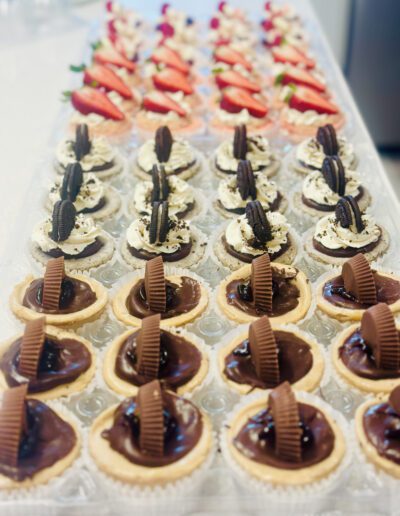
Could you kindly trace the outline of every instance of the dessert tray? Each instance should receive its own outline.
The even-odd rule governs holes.
[[[301,190],[305,175],[294,170],[299,144],[328,123],[353,147],[357,162],[353,163],[370,198],[368,212],[384,231],[387,248],[371,262],[372,269],[400,276],[400,206],[351,94],[308,0],[292,0],[290,4],[270,2],[248,14],[221,1],[210,21],[198,21],[164,3],[156,29],[138,15],[107,1],[105,16],[92,24],[81,58],[88,68],[76,67],[67,103],[61,110],[49,140],[48,149],[34,172],[19,220],[14,223],[14,237],[1,257],[0,343],[23,333],[30,312],[16,309],[15,287],[27,276],[42,277],[48,258],[38,224],[50,216],[63,173],[59,145],[80,124],[89,124],[89,136],[106,135],[117,156],[113,158],[118,174],[104,168],[88,189],[106,184],[109,210],[93,215],[99,228],[107,235],[100,260],[84,256],[71,265],[65,260],[65,275],[78,273],[101,284],[110,297],[105,308],[81,320],[67,319],[48,321],[90,343],[97,370],[79,392],[66,392],[47,403],[62,417],[71,420],[81,439],[81,452],[72,464],[46,484],[17,489],[2,489],[0,468],[0,514],[5,514],[215,514],[311,514],[394,513],[400,501],[397,487],[399,472],[390,475],[367,459],[357,441],[355,413],[360,404],[380,394],[387,396],[400,382],[396,377],[389,389],[365,392],[345,381],[333,366],[331,354],[336,337],[363,317],[333,317],[317,305],[319,285],[335,273],[339,275],[344,260],[328,263],[315,258],[307,246],[319,218],[301,207]],[[336,424],[344,451],[334,472],[313,482],[265,482],[241,468],[230,450],[235,417],[246,412],[248,406],[266,406],[270,390],[253,388],[244,393],[221,378],[220,351],[248,330],[258,317],[234,318],[220,305],[220,284],[238,268],[237,259],[218,248],[223,232],[239,216],[220,207],[217,197],[220,183],[231,176],[215,169],[216,149],[244,124],[248,133],[265,135],[274,154],[271,178],[282,195],[293,251],[286,262],[304,273],[306,289],[311,288],[305,311],[279,328],[315,342],[321,371],[311,391],[296,394],[297,402],[314,405]],[[127,330],[140,327],[141,319],[121,315],[116,300],[122,289],[144,275],[146,260],[131,252],[141,230],[131,226],[139,217],[132,193],[142,180],[153,181],[150,169],[140,168],[142,147],[153,137],[157,126],[170,126],[171,132],[160,135],[162,151],[171,134],[185,140],[192,150],[196,171],[187,166],[185,178],[196,203],[188,217],[196,248],[176,263],[164,263],[166,277],[189,277],[200,287],[205,306],[182,323],[177,333],[194,343],[208,362],[208,369],[197,386],[181,395],[195,405],[210,423],[208,455],[194,473],[161,485],[129,484],[105,473],[96,465],[108,461],[99,448],[93,452],[94,435],[89,429],[107,409],[125,398],[117,389],[111,389],[103,372],[111,343]],[[278,52],[289,45],[312,59],[316,68],[302,61],[297,83],[276,81],[276,64],[283,61]],[[320,84],[328,86],[316,99],[323,104],[322,111],[312,111],[316,121],[294,123],[295,117],[305,115],[300,106],[317,101],[304,93],[304,80],[313,80],[314,93]],[[131,85],[132,98],[107,86],[108,98],[98,86],[118,76]],[[124,70],[124,74],[98,77],[91,61],[104,66],[104,49],[111,70]],[[148,212],[149,225],[161,240],[164,214],[161,202],[153,226]],[[254,69],[246,74],[246,62],[229,62],[238,52],[248,57]],[[173,48],[174,67],[183,67],[178,78],[170,69],[171,54],[158,51]],[[58,237],[65,230],[64,205],[59,207]],[[293,400],[289,384],[282,384],[284,400]],[[256,82],[262,84],[262,92],[249,93]],[[111,60],[123,55],[126,68]],[[178,235],[186,222],[174,222]],[[314,473],[304,467],[303,480]],[[76,173],[72,173],[69,188],[74,188]],[[0,463],[5,449],[0,440]],[[93,98],[99,90],[106,99]],[[99,102],[109,115],[99,113]],[[239,96],[236,80],[244,90]],[[341,216],[348,214],[346,203]],[[394,395],[390,407],[397,406]]]

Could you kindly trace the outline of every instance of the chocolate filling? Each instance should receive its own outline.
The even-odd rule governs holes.
[[[311,370],[313,363],[313,358],[310,347],[306,342],[292,333],[281,331],[274,331],[275,338],[278,350],[279,376],[280,383],[287,381],[292,384],[298,381],[302,378]],[[239,384],[246,384],[256,388],[261,388],[263,389],[276,387],[276,385],[268,384],[258,378],[255,367],[252,360],[249,345],[249,341],[245,340],[236,346],[225,358],[225,364],[224,373],[229,380]]]
[[[182,206],[185,206],[184,210],[176,213],[175,214],[178,219],[184,219],[194,208],[195,204],[194,202]],[[147,212],[140,212],[140,215],[145,216],[143,215],[147,215],[152,212],[151,211],[151,203],[147,200],[148,205],[149,207],[149,211]]]
[[[237,214],[240,215],[245,213],[245,207],[236,208],[230,209],[226,208],[222,203],[221,200],[218,200],[218,203],[221,208],[231,213]],[[281,203],[282,199],[282,195],[278,192],[276,199],[270,204],[269,209],[271,211],[277,211]]]
[[[181,386],[186,384],[196,375],[200,368],[202,356],[199,350],[185,338],[160,329],[161,333],[160,358],[160,363],[158,379],[164,383],[166,388],[174,390]],[[134,385],[139,386],[148,383],[148,380],[136,370],[137,357],[136,353],[137,337],[139,332],[135,332],[123,342],[116,357],[115,372],[118,377]]]
[[[348,309],[366,309],[371,305],[359,302],[351,293],[347,292],[344,286],[344,282],[342,276],[337,276],[326,282],[323,287],[322,295],[328,302],[336,306]],[[377,295],[377,303],[384,303],[391,305],[400,299],[400,281],[390,277],[380,275],[378,272],[373,272]]]
[[[41,357],[38,366],[38,371],[37,378],[29,379],[28,388],[29,393],[43,392],[74,381],[82,374],[89,369],[91,362],[91,355],[87,348],[79,341],[72,339],[63,339],[59,340],[53,337],[46,336]],[[7,383],[9,387],[14,387],[27,382],[27,378],[23,376],[19,373],[19,365],[22,337],[12,343],[10,347],[0,359],[0,369],[4,375]]]
[[[93,167],[89,170],[84,170],[83,172],[85,173],[98,172],[107,170],[111,168],[115,165],[115,161],[113,159],[111,162],[103,163],[105,164],[95,166]],[[66,168],[60,162],[59,165],[64,172]],[[73,157],[74,161],[76,159],[75,155],[74,153]]]
[[[40,401],[33,399],[27,399],[25,403],[26,411],[26,430],[24,430],[19,449],[17,469],[0,462],[0,473],[13,480],[19,482],[32,477],[41,471],[52,466],[57,462],[67,456],[73,449],[77,440],[75,432],[72,426],[68,423],[60,418],[52,409]]]
[[[222,235],[222,242],[227,253],[241,261],[245,263],[251,263],[253,259],[257,257],[256,255],[249,254],[236,251],[227,241],[225,235]],[[261,245],[253,248],[263,250],[263,252],[268,252],[269,256],[272,261],[281,256],[291,247],[292,243],[289,235],[288,235],[286,244],[281,245],[280,251],[273,253],[269,253],[268,250],[267,243],[265,246]]]
[[[103,208],[106,204],[107,201],[105,197],[102,197],[97,205],[91,208],[85,208],[78,213],[82,213],[84,214],[88,213],[93,213],[98,211]]]
[[[145,260],[150,260],[157,256],[162,256],[164,262],[174,262],[183,259],[189,255],[192,248],[192,241],[180,244],[180,248],[176,251],[172,253],[165,253],[159,252],[151,253],[145,250],[141,249],[139,250],[133,247],[128,244],[128,248],[130,253],[135,257]],[[157,243],[153,245],[157,248]],[[162,243],[158,245],[163,245]]]
[[[96,238],[94,242],[90,244],[86,247],[80,253],[71,255],[63,252],[60,248],[56,248],[46,252],[42,251],[47,255],[53,258],[57,258],[62,256],[66,259],[74,259],[85,258],[93,255],[99,251],[104,245],[100,238]]]
[[[184,166],[174,169],[173,172],[169,172],[169,173],[166,172],[167,176],[172,175],[178,175],[189,169],[194,166],[195,166],[197,160],[193,160],[193,161]],[[157,163],[152,164],[152,167],[148,170],[145,169],[140,166],[139,162],[137,162],[137,165],[139,169],[150,176],[151,176],[152,172],[152,169],[153,165],[160,165]],[[165,166],[165,163],[161,164]]]
[[[77,312],[86,308],[93,304],[96,300],[97,296],[88,283],[67,276],[63,279],[60,298],[59,308],[55,310],[45,310],[42,305],[43,285],[44,282],[42,278],[33,280],[27,288],[22,303],[22,305],[39,313],[50,314],[67,314]]]
[[[270,317],[277,317],[285,314],[295,309],[299,303],[300,292],[294,281],[295,278],[284,278],[284,271],[272,268],[273,293],[272,304],[272,309],[270,313],[255,306],[249,278],[236,279],[228,283],[226,287],[226,299],[228,304],[252,316],[259,317],[266,315]]]
[[[303,431],[301,440],[302,448],[302,462],[291,462],[280,459],[275,453],[275,437],[274,422],[269,408],[263,409],[247,421],[233,441],[234,446],[246,457],[255,462],[282,469],[294,470],[312,466],[319,463],[329,457],[333,450],[335,437],[330,425],[322,412],[315,407],[302,403],[298,403],[301,426]]]
[[[357,329],[346,339],[338,350],[339,358],[343,363],[351,372],[359,377],[374,380],[391,379],[400,378],[400,366],[396,369],[386,369],[378,368],[370,348],[363,339],[361,335],[361,330]]]
[[[372,251],[380,243],[382,234],[381,232],[379,237],[376,241],[366,245],[360,248],[355,248],[350,246],[343,248],[335,249],[331,249],[326,247],[319,242],[313,237],[313,246],[317,251],[329,256],[341,258],[349,258],[359,253],[365,254]]]
[[[336,203],[332,205],[326,204],[321,204],[311,199],[306,197],[302,193],[302,202],[307,206],[314,209],[321,211],[328,212],[332,212],[334,211],[336,207]],[[358,190],[357,196],[353,196],[356,201],[359,202],[362,198],[364,195],[365,190],[361,185]]]
[[[369,407],[363,416],[363,429],[368,440],[382,457],[395,463],[400,465],[400,415],[387,403],[380,403]]]
[[[203,430],[203,423],[200,411],[186,399],[180,398],[163,391],[164,425],[164,454],[160,457],[151,455],[141,450],[139,444],[139,435],[140,429],[139,416],[135,414],[136,404],[136,398],[129,398],[123,401],[115,410],[113,423],[111,428],[102,432],[102,437],[108,441],[111,448],[121,454],[129,461],[135,464],[148,467],[159,467],[174,463],[185,456],[197,445]]]
[[[201,285],[195,280],[186,276],[180,276],[180,285],[166,281],[166,290],[167,296],[166,311],[161,314],[161,319],[165,319],[178,316],[182,314],[187,313],[194,309],[199,303],[201,296]],[[156,312],[151,311],[148,306],[144,285],[144,280],[139,280],[132,288],[126,300],[126,306],[130,314],[135,317],[142,319],[150,315],[154,315]]]

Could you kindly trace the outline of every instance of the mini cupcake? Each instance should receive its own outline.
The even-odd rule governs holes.
[[[247,263],[251,263],[253,259],[267,252],[272,260],[287,264],[292,263],[297,253],[297,246],[294,235],[284,215],[278,212],[269,212],[265,213],[259,201],[252,201],[247,203],[244,214],[229,222],[222,234],[218,234],[214,246],[214,252],[219,261],[226,267],[235,270]]]
[[[77,214],[89,214],[94,220],[103,220],[115,214],[120,209],[121,203],[120,197],[116,190],[102,182],[95,173],[83,173],[80,163],[78,162],[73,164],[68,165],[63,176],[62,182],[58,181],[51,187],[47,204],[48,209],[52,212],[56,203],[63,200],[68,200],[72,202],[75,208]]]
[[[311,304],[311,291],[309,281],[303,272],[294,267],[277,263],[271,264],[268,254],[264,254],[252,260],[251,264],[245,265],[226,277],[219,285],[217,291],[217,303],[223,314],[236,323],[249,323],[266,314],[274,324],[285,324],[297,322],[307,314]]]
[[[234,391],[242,395],[275,387],[286,381],[295,389],[311,392],[317,388],[321,381],[324,371],[324,361],[322,353],[317,344],[298,331],[284,327],[271,327],[268,317],[264,316],[251,323],[248,329],[219,350],[218,355],[218,367],[222,380]]]
[[[69,468],[76,459],[80,452],[81,442],[76,425],[64,412],[60,414],[57,410],[36,399],[26,399],[27,384],[9,389],[3,394],[0,412],[0,490],[10,491],[20,489],[34,488],[39,485],[46,484],[52,479],[61,475]]]
[[[368,261],[372,261],[386,252],[389,245],[389,235],[383,227],[377,225],[371,215],[361,212],[356,200],[349,195],[341,198],[337,203],[334,214],[325,216],[318,221],[315,228],[306,240],[305,247],[307,252],[315,259],[321,262],[336,265],[342,264],[349,258],[359,253],[363,253]]]
[[[15,287],[10,298],[10,307],[14,314],[23,321],[30,321],[46,316],[46,323],[50,325],[63,326],[75,326],[99,318],[106,307],[108,299],[107,290],[103,285],[87,275],[66,273],[64,269],[64,257],[50,259],[47,263],[44,278],[34,278],[31,274]]]
[[[188,400],[168,391],[162,390],[158,379],[140,387],[136,396],[128,398],[109,408],[97,417],[89,432],[89,451],[95,462],[102,472],[117,480],[138,488],[162,488],[173,484],[175,489],[179,489],[179,481],[195,476],[209,461],[212,456],[213,440],[211,423],[206,415]]]
[[[341,272],[337,271],[324,276],[324,279],[316,286],[317,303],[319,308],[328,315],[340,321],[355,320],[360,320],[366,310],[371,306],[381,303],[386,303],[393,313],[400,312],[400,276],[372,269],[366,258],[363,254],[358,254],[344,262]]]
[[[131,205],[132,211],[139,216],[147,215],[151,215],[153,202],[157,202],[168,201],[169,213],[180,219],[184,218],[189,219],[198,207],[195,199],[194,190],[187,182],[174,175],[166,176],[164,166],[158,167],[154,164],[152,174],[152,181],[144,181],[140,182],[136,185]]]
[[[269,177],[276,173],[279,169],[280,165],[280,161],[278,157],[271,148],[267,139],[260,134],[248,136],[246,125],[235,126],[234,132],[234,136],[222,142],[213,154],[211,164],[216,173],[221,177],[225,177],[228,175],[236,175],[240,160],[248,160],[251,164],[253,172],[261,172]]]
[[[153,202],[151,215],[146,215],[134,220],[128,228],[121,249],[122,256],[129,265],[135,268],[141,268],[147,260],[160,256],[167,262],[172,262],[178,266],[185,267],[196,266],[203,257],[207,243],[204,235],[196,228],[190,225],[188,221],[182,219],[178,219],[176,215],[169,215],[168,201]]]
[[[325,157],[324,159],[321,171],[317,170],[309,173],[303,182],[302,191],[294,193],[294,206],[299,207],[308,215],[321,217],[335,210],[337,202],[345,195],[350,195],[356,200],[361,211],[364,211],[370,205],[370,196],[368,191],[361,183],[359,174],[355,171],[344,167],[339,157]]]
[[[148,139],[138,150],[133,169],[136,174],[143,179],[149,179],[152,175],[154,166],[163,167],[164,171],[167,176],[175,175],[183,179],[188,179],[200,170],[201,162],[198,153],[191,145],[188,141],[180,137],[173,137],[168,126],[163,126],[158,128],[153,139]]]
[[[126,396],[136,395],[140,386],[158,379],[162,385],[180,395],[190,393],[201,385],[207,374],[209,367],[209,361],[205,349],[201,347],[187,334],[182,334],[180,330],[167,330],[160,327],[160,313],[143,319],[140,329],[129,330],[117,337],[108,349],[104,359],[103,376],[108,386],[117,393]]]
[[[116,148],[111,146],[105,137],[89,137],[89,129],[87,124],[77,124],[76,129],[75,140],[69,138],[61,141],[57,147],[55,168],[58,173],[63,174],[69,165],[79,162],[84,174],[93,173],[100,179],[107,179],[123,171],[124,165],[123,159]]]
[[[208,305],[208,293],[202,282],[188,273],[183,274],[178,271],[165,275],[163,262],[161,256],[146,262],[144,277],[140,274],[136,275],[133,280],[122,286],[113,299],[112,306],[115,316],[126,325],[140,326],[143,318],[160,313],[163,327],[168,326],[182,326],[194,320],[204,312]]]
[[[52,214],[49,218],[38,224],[34,229],[32,236],[31,252],[35,260],[43,264],[47,263],[50,258],[64,257],[66,270],[87,270],[101,265],[108,262],[112,258],[114,251],[114,243],[112,237],[107,233],[99,228],[91,217],[76,213],[75,205],[70,200],[59,200],[54,206]]]
[[[338,156],[345,168],[354,170],[357,166],[358,160],[354,152],[353,145],[343,136],[337,136],[335,129],[331,124],[327,124],[318,128],[315,136],[306,139],[297,145],[295,153],[295,159],[293,165],[293,169],[297,172],[305,174],[309,174],[315,170],[321,170],[325,157],[333,157]]]
[[[382,302],[365,311],[361,320],[361,325],[357,323],[346,328],[337,338],[332,348],[332,359],[336,372],[346,385],[365,394],[389,393],[392,389],[400,385],[400,326],[396,324],[394,317],[388,306]]]
[[[0,391],[26,384],[28,395],[43,400],[47,400],[69,395],[83,390],[93,378],[95,371],[95,358],[92,346],[88,341],[73,333],[51,326],[45,326],[45,316],[27,323],[23,334],[8,340],[0,346]]]
[[[236,177],[232,176],[220,181],[218,188],[217,198],[215,205],[218,211],[226,217],[232,217],[245,213],[245,208],[249,200],[258,200],[264,211],[277,211],[284,212],[287,207],[287,202],[273,181],[268,180],[268,177],[261,172],[253,172],[251,162],[247,160],[239,161],[239,163]]]

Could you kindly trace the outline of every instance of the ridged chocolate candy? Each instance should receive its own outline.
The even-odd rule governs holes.
[[[331,190],[341,196],[345,195],[346,186],[345,175],[345,171],[342,162],[339,157],[335,156],[336,157],[328,157],[324,158],[321,171],[326,182]]]
[[[245,210],[246,218],[253,232],[256,239],[262,244],[264,244],[270,240],[272,236],[271,228],[261,204],[259,201],[251,201],[247,203]]]
[[[45,310],[55,310],[59,308],[60,297],[62,288],[62,282],[65,276],[64,256],[62,256],[57,258],[51,259],[46,263],[46,270],[44,275],[42,297],[42,305]]]
[[[241,160],[238,165],[237,176],[237,181],[238,189],[242,199],[245,200],[249,197],[254,200],[256,199],[257,195],[255,180],[254,174],[252,169],[251,162],[247,160]]]
[[[343,228],[349,228],[353,225],[358,233],[362,232],[364,228],[364,224],[362,220],[362,215],[357,202],[350,194],[341,198],[338,202],[335,209],[335,214],[336,218]]]
[[[361,334],[363,339],[372,351],[373,356],[378,367],[388,370],[397,370],[400,364],[400,349],[399,334],[396,326],[394,317],[389,307],[384,303],[379,303],[364,312],[361,322]]]
[[[336,134],[335,128],[330,124],[326,125],[318,128],[317,133],[317,140],[322,146],[325,154],[329,156],[333,156],[338,154],[339,150]]]
[[[85,155],[89,154],[91,147],[91,143],[89,137],[89,132],[87,124],[79,124],[76,128],[76,134],[74,146],[74,150],[76,158],[79,162]]]
[[[52,228],[50,236],[54,241],[58,242],[67,240],[71,233],[75,225],[76,210],[72,202],[68,200],[61,200],[56,202],[53,208],[52,221]]]
[[[272,308],[273,291],[272,288],[272,272],[269,255],[266,253],[254,259],[253,260],[251,266],[251,277],[250,281],[253,295],[253,300],[256,307],[267,312],[271,312]]]
[[[25,401],[27,390],[27,383],[16,387],[11,388],[4,392],[0,410],[0,463],[15,468],[18,466],[18,458],[21,439],[26,424]]]
[[[368,261],[363,254],[359,253],[348,260],[343,264],[341,273],[346,291],[352,294],[360,303],[374,305],[377,303],[377,292],[373,273]]]
[[[151,244],[158,242],[165,242],[169,229],[168,201],[164,201],[162,202],[154,202],[152,206],[152,210],[150,222],[149,235],[149,240]]]
[[[258,377],[270,387],[278,386],[280,379],[278,357],[278,352],[274,334],[267,316],[263,316],[252,323],[249,328],[249,339],[251,358],[255,368]]]
[[[235,126],[233,144],[233,154],[236,159],[241,160],[245,160],[248,149],[247,144],[247,130],[245,125]]]
[[[69,164],[66,169],[64,175],[62,184],[60,190],[60,196],[61,200],[68,200],[74,203],[80,191],[83,181],[83,174],[81,165],[77,162],[78,163]]]
[[[173,138],[170,129],[166,126],[162,126],[157,129],[155,136],[155,151],[157,158],[160,163],[167,162],[169,159],[172,147],[173,142]]]
[[[139,443],[141,451],[147,453],[152,456],[158,457],[162,457],[164,452],[164,421],[162,397],[162,393],[160,383],[157,379],[144,385],[139,388],[137,396],[137,413],[140,422]]]
[[[166,176],[164,167],[162,165],[159,167],[155,164],[152,169],[152,182],[153,186],[151,198],[151,202],[167,201],[170,192],[168,180]]]
[[[144,281],[146,297],[147,302],[150,309],[151,310],[158,313],[162,313],[166,311],[166,285],[165,281],[163,261],[161,255],[146,262],[145,269],[145,276]]]
[[[143,319],[137,340],[136,354],[137,360],[136,365],[137,371],[149,381],[158,378],[160,359],[160,314],[155,314],[155,315],[147,317]]]
[[[41,318],[30,321],[26,324],[25,331],[22,340],[18,368],[18,372],[23,376],[29,379],[33,379],[37,378],[38,367],[45,340],[45,317],[41,317]]]

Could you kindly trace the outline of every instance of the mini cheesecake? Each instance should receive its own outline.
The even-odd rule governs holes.
[[[163,326],[182,326],[200,316],[208,306],[208,293],[204,285],[190,275],[165,275],[162,258],[158,257],[146,262],[144,277],[139,274],[119,290],[113,299],[112,306],[115,316],[123,323],[132,326],[140,326],[143,318],[160,313]]]
[[[222,379],[231,389],[242,395],[275,387],[286,380],[296,389],[311,392],[317,388],[321,381],[324,371],[324,360],[321,351],[316,343],[295,330],[286,330],[283,326],[271,327],[268,316],[263,316],[250,324],[248,331],[242,333],[236,337],[228,344],[219,350],[218,357],[218,368]]]
[[[52,259],[47,263],[45,274],[43,278],[34,278],[31,274],[15,287],[10,298],[10,307],[14,314],[23,321],[31,321],[46,316],[47,324],[59,326],[78,326],[83,323],[98,319],[106,307],[108,299],[108,293],[104,286],[89,276],[78,274],[66,274],[64,267],[64,257]]]

